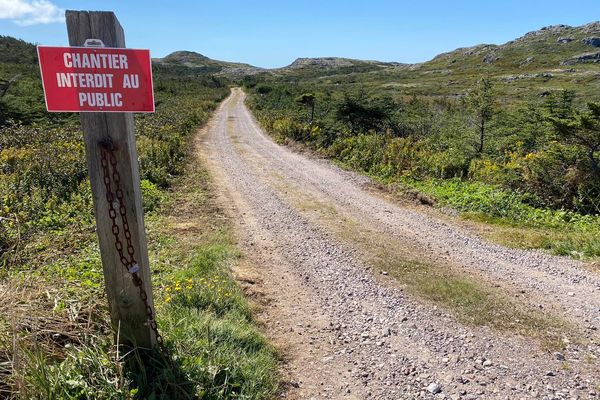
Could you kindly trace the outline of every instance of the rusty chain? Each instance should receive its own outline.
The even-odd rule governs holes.
[[[117,167],[117,159],[114,146],[111,142],[101,143],[100,149],[101,151],[101,164],[104,184],[106,189],[106,199],[108,206],[108,213],[112,225],[111,229],[115,240],[115,248],[117,251],[122,265],[131,276],[133,284],[138,288],[140,297],[144,304],[147,317],[147,323],[154,333],[157,343],[162,351],[166,354],[169,354],[163,339],[158,330],[154,310],[150,305],[148,299],[148,295],[144,288],[143,281],[139,273],[140,268],[135,258],[135,251],[132,241],[132,237],[127,216],[127,210],[123,191],[121,187],[121,177]],[[125,248],[121,239],[121,231],[117,222],[117,210],[121,220],[122,229],[126,247]],[[114,193],[112,187],[113,183],[115,188]]]

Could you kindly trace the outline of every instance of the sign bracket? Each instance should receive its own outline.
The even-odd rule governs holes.
[[[103,41],[99,39],[88,38],[90,39],[86,39],[83,45],[83,47],[93,48],[95,47],[102,48],[106,47]]]

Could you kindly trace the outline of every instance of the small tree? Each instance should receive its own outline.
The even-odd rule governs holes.
[[[575,92],[570,90],[560,90],[560,91],[553,93],[549,96],[545,102],[544,106],[550,116],[556,117],[564,119],[568,118],[572,116],[574,111],[573,102],[575,98]]]
[[[21,74],[18,74],[7,80],[0,80],[0,126],[4,125],[8,118],[6,107],[4,101],[4,97],[12,85],[20,78]]]
[[[467,103],[473,115],[473,121],[478,130],[479,135],[479,139],[476,145],[476,150],[478,155],[482,154],[484,149],[486,136],[486,125],[491,119],[493,115],[494,109],[495,96],[490,78],[480,78],[467,97]]]
[[[366,133],[372,130],[376,132],[382,132],[389,118],[389,110],[384,107],[378,102],[368,98],[364,92],[360,92],[359,94],[354,96],[346,94],[341,102],[337,105],[336,112],[336,119],[341,122],[345,123],[349,128],[352,135],[360,133]]]
[[[312,124],[314,117],[316,100],[315,99],[315,95],[311,93],[305,93],[300,96],[297,100],[297,102],[303,105],[311,107],[310,108],[310,115],[309,124]]]
[[[590,163],[592,171],[596,178],[600,178],[600,147],[600,103],[594,102],[589,102],[585,111],[575,110],[570,114],[556,115],[552,115],[548,118],[554,127],[558,137],[567,143],[578,146],[584,150]]]

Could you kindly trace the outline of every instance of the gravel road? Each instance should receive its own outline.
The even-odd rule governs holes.
[[[247,257],[238,273],[241,282],[263,307],[260,316],[265,331],[286,355],[284,374],[287,384],[283,398],[377,399],[600,399],[599,343],[597,330],[600,326],[600,276],[586,269],[578,262],[535,251],[516,250],[489,243],[450,222],[415,209],[397,204],[370,190],[368,179],[340,169],[325,161],[298,154],[273,142],[260,128],[244,104],[244,93],[236,88],[220,107],[200,140],[199,146],[231,215],[235,219],[240,246]],[[502,335],[488,328],[463,325],[447,311],[406,293],[388,277],[374,273],[358,249],[300,206],[307,199],[332,209],[336,218],[349,218],[367,232],[390,238],[414,258],[461,268],[484,280],[497,281],[505,290],[523,293],[526,301],[547,306],[584,332],[582,343],[568,343],[560,353],[545,351],[531,339],[508,334]]]

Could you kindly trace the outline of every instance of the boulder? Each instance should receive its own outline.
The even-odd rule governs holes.
[[[499,60],[499,57],[497,56],[493,53],[489,53],[483,58],[483,62],[489,64],[493,63],[495,61]]]
[[[572,42],[574,39],[570,37],[560,37],[557,39],[557,43],[563,44],[566,43]]]
[[[529,57],[527,57],[524,61],[519,64],[520,66],[524,66],[528,65],[534,61],[535,59],[535,57],[531,56]]]
[[[582,41],[584,44],[589,45],[595,47],[600,47],[600,37],[587,37],[583,39],[582,40]]]

